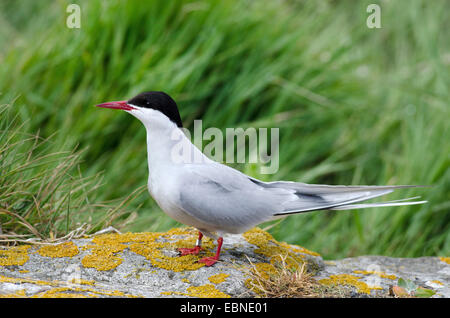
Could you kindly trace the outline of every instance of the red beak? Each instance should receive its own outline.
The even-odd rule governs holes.
[[[108,102],[96,105],[98,107],[116,109],[120,109],[128,111],[135,109],[135,108],[129,105],[128,105],[127,101],[115,101],[111,102]]]

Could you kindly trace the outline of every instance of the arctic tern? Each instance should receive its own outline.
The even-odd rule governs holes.
[[[422,204],[427,201],[409,201],[415,198],[377,203],[361,203],[361,202],[390,193],[396,189],[414,187],[409,185],[389,186],[342,186],[320,185],[286,181],[263,182],[228,166],[214,161],[205,156],[180,130],[183,126],[176,102],[164,92],[152,91],[142,93],[126,101],[118,101],[103,103],[95,106],[123,110],[140,120],[146,128],[148,165],[149,174],[148,181],[148,190],[161,209],[172,218],[179,222],[196,228],[199,232],[198,240],[193,248],[178,249],[181,255],[198,254],[201,249],[201,242],[203,235],[216,239],[218,244],[215,256],[203,258],[198,261],[210,266],[218,261],[223,240],[222,236],[226,233],[242,233],[264,222],[294,214],[320,210],[345,210],[376,207]],[[179,143],[196,158],[202,158],[201,162],[182,162],[174,160],[173,147]],[[181,139],[173,138],[175,130]]]

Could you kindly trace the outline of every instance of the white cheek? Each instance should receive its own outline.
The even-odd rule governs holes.
[[[128,112],[135,117],[141,121],[147,128],[156,129],[160,129],[173,128],[174,123],[171,122],[168,117],[163,114],[159,111],[150,108],[146,108],[135,106],[131,104],[131,106],[137,108]]]
[[[145,124],[145,123],[150,122],[152,117],[153,117],[154,110],[150,109],[148,109],[136,106],[131,104],[131,106],[135,108],[135,109],[127,112],[129,113],[138,119]]]

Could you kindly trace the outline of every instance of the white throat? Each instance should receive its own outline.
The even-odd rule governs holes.
[[[136,114],[135,117],[139,118],[146,128],[147,140],[147,152],[149,175],[149,185],[168,178],[182,166],[186,164],[195,163],[205,163],[211,161],[196,147],[192,143],[189,139],[179,127],[164,115],[158,112],[154,112],[144,118]]]

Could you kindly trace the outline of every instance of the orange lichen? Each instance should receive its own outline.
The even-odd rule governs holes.
[[[390,275],[383,272],[379,271],[354,270],[353,272],[357,274],[370,275],[376,275],[380,277],[381,278],[385,278],[393,280],[397,279],[396,275]]]
[[[441,261],[446,263],[449,264],[450,264],[450,257],[440,257],[440,259]]]
[[[218,273],[220,274],[213,275],[208,278],[208,279],[211,283],[218,284],[219,284],[225,281],[227,277],[231,276],[228,274],[222,273]]]
[[[25,264],[29,259],[28,253],[28,249],[32,247],[28,245],[22,245],[24,246],[19,246],[11,248],[7,250],[0,250],[0,266],[4,266],[21,265]]]
[[[61,244],[53,245],[47,245],[42,247],[37,251],[41,256],[48,257],[56,258],[63,257],[72,257],[78,254],[79,252],[78,247],[72,242],[66,242]]]
[[[382,290],[382,287],[378,286],[369,286],[364,282],[360,281],[361,277],[354,276],[349,274],[340,274],[336,275],[332,275],[327,279],[319,280],[319,283],[326,285],[339,285],[352,286],[356,288],[359,293],[363,293],[370,294],[372,290]]]

